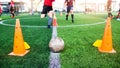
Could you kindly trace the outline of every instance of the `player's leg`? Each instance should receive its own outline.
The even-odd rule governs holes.
[[[47,11],[47,5],[46,7],[44,4],[43,9],[41,13],[41,18],[42,18],[46,17]]]
[[[116,18],[120,18],[120,11],[117,16],[116,17]]]
[[[74,22],[74,17],[73,6],[71,6],[70,10],[72,21],[73,24]]]
[[[67,9],[66,20],[68,20],[69,13],[70,11],[70,7],[68,5]]]
[[[116,17],[117,19],[119,16],[119,11]]]
[[[3,13],[0,13],[0,19],[2,14]]]
[[[53,18],[53,11],[52,10],[48,12],[48,28],[51,28],[52,18],[53,20],[52,16]]]
[[[11,18],[14,18],[14,14],[11,10],[10,15],[11,13]]]
[[[2,20],[1,15],[2,15],[2,11],[0,14],[0,20]]]
[[[44,18],[48,12],[48,28],[51,28],[52,19],[53,11],[52,6],[48,6],[44,5],[43,8],[41,15],[41,18]]]
[[[14,18],[15,14],[14,16],[14,8],[12,7],[10,7],[10,13],[12,18]]]
[[[12,14],[12,18],[14,18],[15,15],[13,10]]]
[[[120,11],[117,16],[117,20],[120,20]]]
[[[41,18],[44,18],[45,16],[45,14],[41,14]]]

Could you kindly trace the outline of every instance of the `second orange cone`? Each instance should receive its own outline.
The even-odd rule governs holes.
[[[53,26],[58,26],[57,22],[56,18],[57,19],[55,15],[54,14],[53,22]]]
[[[106,21],[106,24],[103,37],[101,47],[100,47],[97,49],[101,52],[112,53],[116,53],[116,52],[113,47],[112,44],[112,37],[111,28],[111,24],[110,20],[112,20],[108,17]]]

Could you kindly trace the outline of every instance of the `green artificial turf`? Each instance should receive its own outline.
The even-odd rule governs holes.
[[[76,26],[70,27],[59,27],[57,28],[58,36],[62,38],[63,39],[65,43],[65,47],[63,51],[62,51],[60,55],[61,61],[61,68],[119,68],[120,66],[120,46],[119,48],[120,42],[120,21],[117,21],[115,18],[111,21],[112,31],[113,48],[115,49],[117,53],[114,54],[104,53],[99,52],[97,48],[93,46],[93,43],[98,39],[102,39],[103,33],[104,33],[105,23],[103,23],[95,25],[86,26],[83,24],[92,24],[102,22],[104,22],[107,16],[106,14],[89,14],[75,13],[75,21],[73,24],[71,21],[71,16],[69,16],[69,20],[67,22],[65,19],[65,14],[62,15],[64,16],[60,16],[58,13],[57,16],[56,15],[57,19],[58,26],[66,26],[79,25],[83,25],[85,26],[80,26],[74,27]],[[39,27],[20,27],[22,28],[22,32],[24,39],[30,46],[30,52],[23,57],[10,56],[8,55],[13,49],[14,37],[14,33],[15,27],[13,26],[9,26],[1,25],[0,23],[0,68],[48,68],[49,64],[49,60],[50,52],[49,47],[48,47],[50,39],[51,39],[52,29],[53,28],[49,29],[46,27],[43,28]],[[28,15],[20,15],[12,19],[7,15],[3,15],[3,20],[5,20],[3,23],[11,25],[15,25],[16,19],[17,17],[18,19],[19,17],[21,26],[47,26],[47,18],[41,19],[39,15],[32,15],[34,16]]]

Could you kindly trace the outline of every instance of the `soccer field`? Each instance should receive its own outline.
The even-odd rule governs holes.
[[[117,21],[115,18],[111,20],[112,32],[112,39],[113,47],[116,51],[116,53],[112,54],[107,53],[103,53],[99,52],[97,48],[93,46],[93,43],[98,39],[102,39],[102,37],[104,33],[105,24],[105,20],[107,16],[107,14],[88,14],[76,13],[75,16],[75,21],[73,24],[71,21],[71,16],[69,16],[69,20],[67,22],[65,19],[65,14],[63,14],[63,16],[58,15],[60,14],[56,14],[58,26],[57,30],[58,34],[58,36],[62,38],[63,39],[65,43],[65,47],[63,51],[61,52],[60,57],[61,64],[61,68],[119,68],[120,66],[120,45],[120,21]],[[47,18],[41,19],[39,15],[21,15],[11,20],[9,16],[4,16],[3,14],[2,19],[3,17],[3,22],[4,23],[0,24],[0,68],[48,68],[49,64],[50,49],[49,49],[48,45],[51,38],[52,32],[52,28],[50,29],[47,28]],[[8,54],[13,51],[14,36],[15,26],[16,18],[20,18],[21,29],[22,27],[22,32],[24,39],[30,46],[30,52],[23,57],[9,56]]]

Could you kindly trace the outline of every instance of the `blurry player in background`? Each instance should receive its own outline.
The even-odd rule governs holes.
[[[116,20],[120,20],[120,10],[119,8],[118,14],[116,18],[118,19]]]
[[[43,8],[41,14],[41,18],[47,17],[45,16],[48,15],[48,28],[51,28],[52,18],[54,13],[53,10],[53,5],[52,5],[55,0],[44,0]],[[40,0],[39,4],[41,1],[43,0]]]
[[[9,8],[10,12],[11,16],[12,14],[11,18],[14,18],[15,14],[14,13],[14,2],[15,1],[11,0],[10,5],[10,10]]]
[[[72,23],[74,23],[74,17],[73,8],[75,4],[75,0],[65,0],[64,4],[67,8],[67,11],[66,20],[68,20],[68,17],[71,13]]]
[[[111,19],[115,16],[113,16],[111,11],[113,10],[111,8],[112,0],[107,0],[107,7],[108,17],[112,18]]]
[[[2,7],[0,2],[0,20],[2,20],[1,16],[2,14]]]

